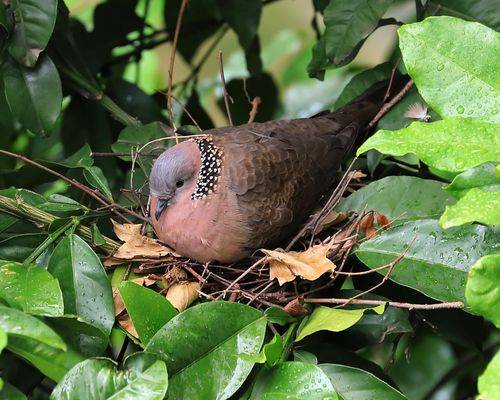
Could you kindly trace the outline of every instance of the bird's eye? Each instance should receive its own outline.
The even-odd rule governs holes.
[[[183,186],[184,184],[184,180],[178,180],[176,183],[176,187],[179,188]]]

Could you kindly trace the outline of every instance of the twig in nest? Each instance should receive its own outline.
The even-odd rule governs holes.
[[[249,114],[249,118],[248,123],[250,123],[254,122],[256,116],[258,111],[258,107],[261,103],[261,98],[257,96],[258,97],[254,97],[254,98],[251,102],[252,107],[250,112]]]
[[[226,291],[230,290],[233,286],[237,284],[238,282],[252,271],[252,269],[266,261],[267,257],[264,257],[259,260],[253,264],[244,272],[240,275],[232,282],[231,283],[219,297],[220,299],[220,297],[224,298],[226,293]]]
[[[232,99],[228,93],[226,87],[226,83],[224,73],[223,62],[222,51],[219,51],[218,58],[219,62],[220,74],[223,91],[224,102],[228,119],[229,121],[230,126],[233,126],[233,123],[229,105],[229,100],[233,103]]]
[[[464,304],[461,302],[453,302],[429,304],[415,304],[411,303],[399,302],[376,300],[353,299],[331,298],[306,298],[301,301],[307,303],[313,303],[336,304],[345,305],[349,304],[372,305],[379,305],[386,304],[390,306],[412,310],[412,309],[427,310],[446,309],[457,308],[459,309],[464,307]]]
[[[118,209],[148,223],[148,219],[137,213],[124,207],[117,203],[108,200],[99,192],[73,179],[71,179],[47,167],[24,156],[4,150],[0,150],[0,153],[8,156],[19,159],[27,163],[47,172],[52,175],[62,180],[87,194],[101,204],[109,208],[114,213],[128,223],[132,222],[117,210]]]
[[[174,35],[170,56],[170,60],[168,72],[168,77],[167,104],[167,109],[169,114],[170,122],[174,128],[174,132],[176,139],[176,143],[178,143],[177,134],[177,130],[174,119],[172,107],[172,95],[173,73],[174,65],[177,46],[181,24],[185,9],[187,5],[187,0],[182,0],[180,8]]]

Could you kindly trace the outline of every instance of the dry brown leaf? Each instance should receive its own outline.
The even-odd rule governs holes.
[[[181,268],[177,266],[174,266],[162,276],[162,282],[164,286],[164,288],[169,288],[172,284],[187,280],[187,275],[185,271]]]
[[[200,288],[200,284],[197,282],[178,282],[180,283],[175,283],[170,286],[167,292],[166,297],[170,302],[179,312],[183,311],[198,298],[198,291]]]
[[[311,281],[316,280],[324,273],[335,269],[335,264],[326,257],[326,256],[332,245],[333,241],[329,243],[316,245],[311,247],[305,251],[301,252],[290,252],[286,253],[278,251],[261,249],[269,257],[268,262],[270,266],[270,280],[277,278],[280,285],[293,280],[298,276]]]
[[[355,171],[351,171],[350,174],[352,180],[359,180],[366,177],[367,175],[361,171],[359,170],[353,170]]]
[[[118,249],[104,264],[107,266],[113,265],[115,259],[127,260],[131,260],[135,258],[159,258],[168,255],[174,255],[173,251],[169,248],[161,244],[156,240],[140,234],[141,224],[120,224],[112,220],[115,233],[119,238],[125,242]]]
[[[327,228],[331,226],[336,225],[348,218],[352,213],[351,211],[343,212],[338,212],[334,210],[333,210],[327,214],[323,219],[316,229],[316,233],[318,233]]]
[[[121,296],[119,293],[118,289],[114,286],[112,289],[114,303],[115,309],[115,316],[117,316],[125,310],[125,306]]]
[[[123,329],[125,329],[128,333],[137,338],[138,338],[138,336],[137,332],[129,315],[127,314],[121,315],[123,316],[118,317],[118,322]]]
[[[156,279],[152,279],[148,276],[144,277],[140,277],[132,279],[130,281],[140,285],[143,286],[147,286],[145,287],[151,286],[156,283]]]
[[[360,229],[365,231],[368,229],[373,227],[374,218],[372,213],[371,212],[363,216],[359,224]]]
[[[294,299],[287,303],[283,309],[284,311],[293,316],[296,316],[303,315],[307,314],[307,310],[305,308],[298,299]]]

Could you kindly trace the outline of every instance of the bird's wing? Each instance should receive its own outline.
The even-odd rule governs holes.
[[[356,135],[358,127],[355,123],[346,128],[327,118],[319,117],[314,119],[305,119],[286,121],[273,121],[261,124],[255,123],[227,129],[215,139],[221,143],[224,148],[225,157],[224,166],[229,177],[229,189],[236,194],[239,208],[250,230],[249,248],[257,248],[265,244],[276,243],[291,235],[318,204],[320,198],[331,186],[340,164]]]

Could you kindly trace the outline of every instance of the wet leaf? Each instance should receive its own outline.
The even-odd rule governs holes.
[[[444,210],[446,204],[450,204],[454,202],[454,198],[443,191],[443,184],[437,181],[408,176],[389,176],[373,182],[350,195],[342,201],[336,209],[338,211],[355,211],[359,213],[363,211],[376,211],[391,219],[397,218],[396,224],[409,219],[435,217],[440,216]]]
[[[327,258],[327,254],[333,244],[333,240],[329,243],[316,245],[302,252],[288,252],[288,253],[272,250],[261,249],[268,257],[267,261],[270,266],[270,280],[277,278],[280,285],[282,285],[286,282],[292,281],[298,276],[308,280],[313,281],[320,277],[324,272],[335,270],[335,265]]]
[[[498,400],[498,393],[500,393],[500,351],[498,351],[493,358],[489,363],[486,369],[478,379],[478,390],[480,395],[477,399],[484,400]]]
[[[396,264],[389,278],[398,283],[415,289],[432,298],[443,301],[464,301],[467,273],[471,265],[484,255],[497,252],[500,245],[498,234],[495,229],[479,225],[470,225],[444,230],[439,227],[437,220],[428,219],[405,222],[400,225],[381,232],[374,238],[362,243],[355,253],[366,266],[373,269],[387,264],[392,261],[405,250],[410,242],[414,239],[405,256],[400,262]],[[386,274],[387,270],[379,270],[379,274]]]
[[[145,351],[156,354],[166,362],[170,377],[169,390],[169,397],[176,398],[210,399],[214,398],[227,399],[240,387],[252,369],[254,362],[243,359],[238,355],[254,356],[258,354],[263,342],[266,326],[266,319],[258,310],[234,302],[209,302],[192,307],[173,318],[162,327],[150,341]]]
[[[499,306],[500,302],[500,254],[492,254],[483,257],[476,262],[470,269],[468,276],[465,294],[467,300],[467,304],[471,307],[472,311],[490,320],[500,329],[500,310]]]
[[[48,269],[59,281],[63,295],[65,312],[77,315],[87,322],[99,328],[109,335],[114,322],[114,310],[111,286],[104,269],[98,257],[90,247],[77,235],[71,234],[60,241],[54,250],[50,259]]]
[[[367,371],[349,366],[334,364],[322,364],[318,366],[328,376],[335,390],[342,399],[347,400],[370,400],[374,399],[395,400],[406,400],[407,398],[397,390]]]
[[[467,191],[469,189],[480,187],[484,188],[495,185],[500,185],[500,166],[491,162],[484,163],[470,169],[456,176],[451,183],[443,188],[448,192],[459,198],[463,196]]]
[[[45,48],[50,38],[55,25],[57,13],[57,0],[45,0],[41,2],[36,0],[13,0],[12,5],[15,21],[14,31],[10,40],[9,52],[16,61],[28,67],[34,67],[40,54]]]
[[[439,170],[451,172],[462,172],[481,163],[492,161],[500,162],[500,153],[497,149],[500,145],[500,135],[498,135],[498,125],[469,118],[452,118],[431,123],[414,122],[406,128],[395,131],[380,130],[366,141],[357,151],[357,156],[371,149],[375,149],[385,154],[396,156],[402,156],[408,153],[412,153],[416,155],[426,164]]]
[[[500,76],[492,66],[497,64],[500,45],[500,34],[485,26],[474,22],[469,22],[453,17],[442,16],[426,18],[422,23],[406,24],[398,29],[401,51],[406,68],[427,104],[442,117],[473,117],[496,123],[500,122]]]
[[[378,314],[383,314],[386,305],[381,305],[373,308],[355,309],[341,309],[322,306],[316,306],[311,315],[304,318],[298,329],[295,341],[299,341],[312,334],[319,331],[325,330],[333,332],[339,332],[345,330],[354,325],[360,320],[366,311],[373,311]]]
[[[142,343],[147,344],[157,331],[166,323],[178,313],[167,300],[160,294],[152,290],[135,283],[128,281],[121,283],[118,289],[134,327]]]
[[[282,362],[267,370],[262,370],[256,379],[250,396],[250,400],[282,400],[286,399],[299,400],[336,400],[338,398],[330,381],[324,372],[318,367],[312,364],[299,362]]]
[[[180,283],[175,283],[170,286],[167,291],[166,298],[169,302],[174,307],[181,312],[183,311],[197,299],[199,295],[198,292],[200,289],[200,284],[197,282],[178,282]]]
[[[113,197],[110,189],[109,184],[107,179],[100,168],[96,166],[91,166],[84,169],[83,172],[85,178],[89,184],[93,187],[97,189],[106,197],[113,202]]]
[[[20,263],[0,261],[0,298],[12,307],[20,309],[27,313],[39,315],[54,316],[61,316],[64,312],[64,308],[62,294],[57,280],[44,269],[36,265],[24,265]]]
[[[168,385],[168,377],[165,362],[158,360],[146,363],[143,370],[126,369],[122,371],[116,370],[116,364],[110,359],[102,358],[100,359],[89,359],[82,362],[73,367],[60,383],[56,386],[50,398],[54,400],[71,400],[90,399],[101,400],[112,399],[121,400],[137,398],[148,400],[160,400],[164,398]]]

